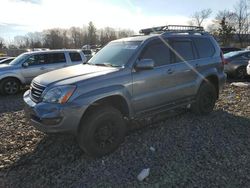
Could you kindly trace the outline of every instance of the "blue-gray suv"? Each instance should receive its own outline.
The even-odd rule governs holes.
[[[213,110],[215,103],[219,96],[219,91],[222,87],[226,78],[224,72],[224,59],[220,48],[214,38],[200,27],[188,26],[164,26],[141,30],[141,35],[113,41],[108,44],[86,63],[54,71],[38,76],[32,81],[30,89],[23,95],[26,106],[25,111],[33,126],[46,133],[65,132],[71,132],[76,135],[80,148],[91,156],[98,157],[108,154],[115,150],[123,142],[127,129],[127,119],[139,119],[155,115],[157,113],[180,107],[188,107],[197,114],[202,115],[208,114]]]

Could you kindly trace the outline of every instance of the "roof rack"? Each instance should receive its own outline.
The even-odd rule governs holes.
[[[151,33],[155,33],[172,32],[186,33],[195,32],[204,32],[204,28],[199,26],[195,26],[179,25],[165,25],[167,26],[163,26],[148,28],[140,30],[140,33],[145,35],[149,35]]]

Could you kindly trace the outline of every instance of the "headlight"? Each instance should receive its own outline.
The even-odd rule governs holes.
[[[63,104],[67,102],[74,92],[76,88],[76,86],[72,85],[68,85],[64,86],[59,86],[51,89],[46,92],[43,98],[43,102],[54,103],[58,103]]]

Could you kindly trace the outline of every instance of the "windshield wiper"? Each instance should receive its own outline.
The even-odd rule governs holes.
[[[93,65],[100,66],[113,67],[120,67],[120,66],[109,63],[97,63],[99,64],[95,64]]]
[[[94,65],[92,63],[86,62],[84,63],[82,64]]]

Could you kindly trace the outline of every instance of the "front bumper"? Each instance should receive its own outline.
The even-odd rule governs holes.
[[[33,102],[30,97],[30,90],[26,91],[23,97],[25,104],[25,113],[32,126],[36,127],[39,130],[43,132],[49,133],[53,133],[66,132],[76,133],[82,116],[87,107],[88,106],[80,106],[73,103],[59,104],[43,103],[45,102],[37,103]]]

